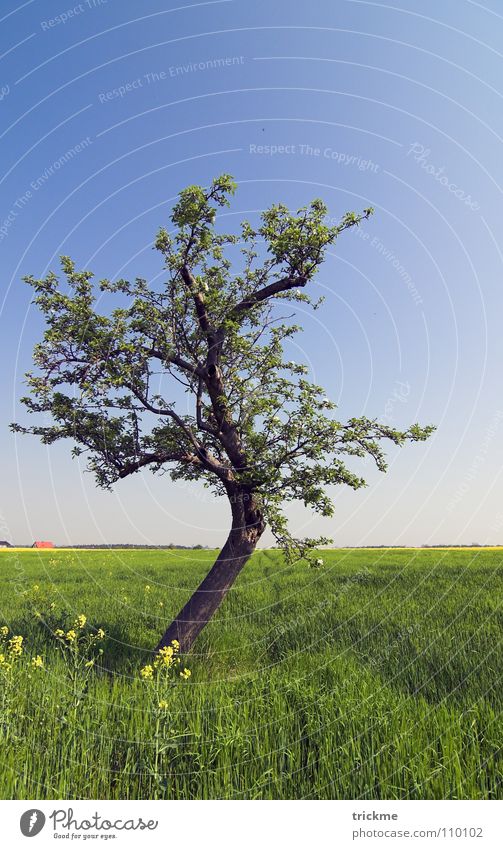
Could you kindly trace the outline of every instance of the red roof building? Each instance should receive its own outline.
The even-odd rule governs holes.
[[[43,549],[50,549],[54,548],[54,543],[50,541],[35,541],[32,546],[32,548]]]

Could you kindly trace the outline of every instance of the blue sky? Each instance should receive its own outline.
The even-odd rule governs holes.
[[[313,376],[339,404],[340,418],[365,414],[401,427],[415,421],[439,426],[430,442],[390,452],[390,468],[385,477],[366,465],[369,488],[357,493],[335,490],[336,514],[332,520],[313,519],[299,507],[290,510],[291,528],[299,534],[333,536],[337,545],[503,542],[502,465],[503,460],[501,187],[502,167],[501,51],[503,16],[500,3],[465,0],[398,4],[352,0],[315,0],[307,4],[230,1],[167,6],[159,0],[85,0],[81,3],[2,0],[0,12],[1,310],[0,314],[1,428],[0,536],[20,543],[47,537],[59,542],[222,543],[228,522],[228,509],[199,489],[146,473],[118,483],[112,494],[100,492],[63,443],[46,450],[35,438],[12,436],[7,423],[25,417],[17,402],[42,326],[21,276],[56,270],[62,252],[100,277],[141,276],[153,279],[161,272],[160,256],[150,249],[158,227],[166,223],[174,197],[188,183],[207,184],[217,173],[232,172],[240,187],[224,223],[232,229],[243,216],[255,221],[260,210],[280,200],[295,208],[320,195],[336,220],[347,210],[373,205],[377,212],[359,233],[348,232],[329,256],[314,287],[327,297],[322,311],[300,316],[304,329],[290,355],[309,364]]]

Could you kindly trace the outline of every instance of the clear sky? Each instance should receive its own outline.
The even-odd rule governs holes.
[[[232,229],[242,216],[254,221],[260,210],[280,200],[295,208],[320,195],[336,220],[348,209],[375,206],[376,214],[359,232],[345,234],[319,274],[316,288],[327,296],[322,311],[299,317],[305,329],[291,358],[308,363],[314,377],[338,403],[340,418],[365,414],[401,427],[416,421],[439,426],[431,441],[391,452],[387,476],[365,467],[370,488],[358,492],[335,490],[336,514],[332,520],[313,519],[300,508],[290,510],[292,530],[300,534],[333,536],[337,545],[503,542],[503,452],[501,186],[503,6],[495,0],[436,0],[388,2],[357,0],[173,2],[169,9],[165,0],[84,0],[74,5],[66,0],[0,0],[0,246],[1,266],[0,335],[0,444],[1,448],[0,537],[21,543],[44,537],[58,542],[222,543],[228,523],[228,508],[199,488],[146,473],[119,483],[111,494],[100,491],[62,442],[49,450],[32,437],[13,437],[7,423],[26,418],[18,402],[42,326],[21,276],[56,270],[62,252],[101,277],[155,277],[161,273],[160,255],[150,249],[158,227],[165,223],[179,189],[229,171],[240,185],[225,223]]]

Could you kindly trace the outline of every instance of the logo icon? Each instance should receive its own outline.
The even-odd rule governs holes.
[[[46,818],[43,812],[38,809],[30,809],[23,813],[20,819],[20,827],[22,834],[26,837],[33,837],[40,833],[45,824]]]

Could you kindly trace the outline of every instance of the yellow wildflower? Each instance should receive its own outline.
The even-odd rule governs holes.
[[[152,679],[153,675],[153,667],[150,665],[145,665],[140,671],[140,676],[144,679]]]
[[[76,618],[75,622],[74,627],[79,629],[83,629],[84,628],[87,621],[87,617],[83,614],[81,614]]]
[[[147,592],[147,593],[151,591],[151,589],[150,585],[146,585],[145,588],[145,592]]]
[[[0,629],[0,636],[5,637],[7,636],[9,632],[9,628],[6,626],[2,626]]]
[[[96,634],[96,638],[100,640],[104,639],[105,635],[105,633],[103,629],[101,628],[99,628]]]
[[[23,636],[18,635],[12,637],[9,641],[9,651],[12,656],[21,656],[23,649],[22,642],[23,644]]]
[[[44,667],[44,663],[42,657],[40,655],[34,656],[31,661],[31,666],[36,669],[42,668]]]
[[[180,672],[180,677],[184,678],[186,680],[191,676],[191,672],[189,669],[185,668],[184,668],[182,672]]]
[[[62,629],[59,628],[54,631],[54,635],[57,637],[62,638],[66,635]]]
[[[171,667],[173,663],[173,658],[174,650],[171,646],[167,646],[160,649],[154,661],[154,665],[157,669],[158,666]]]
[[[180,647],[180,644],[178,640],[174,639],[171,641],[171,645],[173,646],[174,651],[178,651]]]
[[[160,709],[164,710],[168,708],[168,702],[165,700],[161,700],[158,705],[159,709]]]
[[[95,665],[93,664],[95,663],[94,659],[92,659],[85,663],[85,667],[88,668],[90,668]]]
[[[71,643],[76,641],[75,640],[77,639],[77,635],[75,629],[71,629],[66,633],[65,637],[67,641]]]
[[[160,649],[158,654],[162,657],[167,657],[171,658],[173,656],[174,650],[172,646],[166,646]]]

